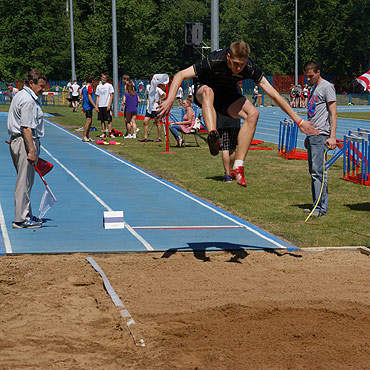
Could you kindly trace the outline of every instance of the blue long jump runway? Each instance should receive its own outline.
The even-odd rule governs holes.
[[[1,115],[0,120],[0,136],[3,140],[0,146],[0,174],[1,178],[0,199],[0,221],[2,238],[0,245],[0,254],[99,252],[127,252],[181,250],[186,251],[200,250],[265,249],[295,249],[295,247],[256,227],[232,215],[153,175],[93,144],[83,143],[79,137],[46,120],[46,136],[42,140],[41,157],[52,162],[55,167],[45,178],[58,201],[45,216],[46,220],[41,229],[12,229],[12,222],[14,215],[14,190],[16,175],[10,156],[8,146],[4,141],[8,139],[6,124],[6,115]],[[126,228],[117,230],[107,230],[103,228],[103,212],[109,210],[123,210]],[[36,174],[35,182],[32,192],[33,213],[38,216],[38,206],[45,187]]]

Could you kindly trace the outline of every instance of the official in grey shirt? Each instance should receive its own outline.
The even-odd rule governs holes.
[[[44,132],[43,113],[38,99],[45,90],[46,82],[46,77],[37,70],[32,70],[27,76],[25,80],[25,86],[13,99],[9,110],[7,123],[8,127],[8,131],[11,136],[10,141],[10,152],[17,174],[17,179],[15,189],[15,215],[13,223],[13,228],[40,228],[43,222],[32,214],[30,195],[34,181],[35,169],[40,149],[40,138],[44,136]]]
[[[313,202],[313,207],[318,203],[316,208],[312,214],[312,217],[319,217],[325,215],[328,211],[328,200],[327,173],[324,177],[324,158],[326,149],[336,149],[337,110],[335,87],[330,83],[322,78],[318,66],[316,62],[311,61],[306,63],[303,70],[308,83],[314,86],[311,89],[307,108],[308,120],[315,124],[319,132],[318,136],[307,135],[305,142],[307,148],[309,169],[311,176],[311,187]],[[310,213],[312,209],[305,209],[304,211]],[[320,197],[321,187],[322,192]]]

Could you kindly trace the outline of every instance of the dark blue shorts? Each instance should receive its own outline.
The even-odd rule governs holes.
[[[92,115],[93,109],[88,109],[90,110],[85,110],[85,117],[88,118],[92,118]]]

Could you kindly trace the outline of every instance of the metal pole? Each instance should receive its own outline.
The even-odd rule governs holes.
[[[114,117],[118,117],[119,109],[119,96],[118,75],[117,52],[117,38],[116,15],[116,0],[112,0],[112,45],[113,51],[112,49],[113,59],[113,85],[115,93],[114,92],[113,101],[114,109],[113,114],[114,112]]]
[[[298,0],[295,0],[295,85],[298,85],[298,21],[297,16],[298,10],[297,8],[298,4]]]
[[[71,41],[71,61],[72,77],[72,81],[75,80],[76,80],[75,63],[75,59],[74,42],[74,35],[73,16],[73,9],[72,0],[69,0],[70,8],[70,23]]]
[[[213,51],[219,49],[219,0],[211,0],[211,51]]]

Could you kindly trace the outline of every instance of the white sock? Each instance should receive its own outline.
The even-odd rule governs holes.
[[[244,166],[244,161],[242,160],[235,160],[233,167],[233,169],[236,169],[241,166]]]

